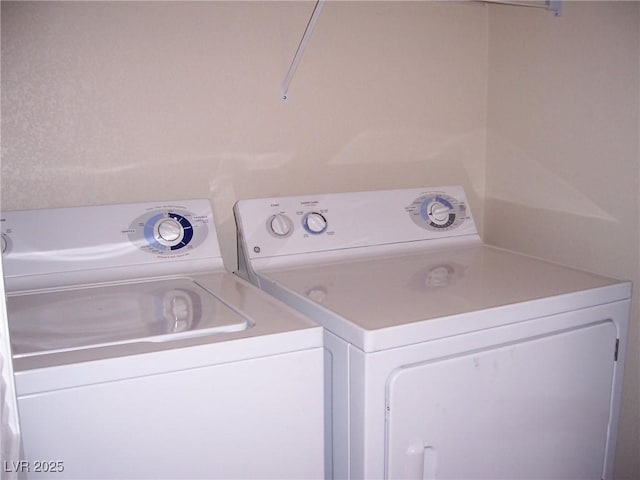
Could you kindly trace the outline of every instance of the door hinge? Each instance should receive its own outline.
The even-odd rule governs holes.
[[[614,362],[617,362],[618,358],[619,346],[619,338],[616,339],[616,340],[614,356]]]

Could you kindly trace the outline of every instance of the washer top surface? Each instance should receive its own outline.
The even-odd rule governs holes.
[[[263,270],[257,272],[263,285],[272,283],[292,292],[308,304],[307,313],[350,342],[367,351],[443,337],[628,298],[630,294],[630,284],[564,267],[523,255],[484,245],[477,245],[460,248],[354,259],[349,261]]]
[[[53,389],[77,386],[87,381],[96,382],[127,378],[250,359],[322,347],[322,328],[316,323],[227,271],[215,273],[113,285],[116,289],[129,288],[128,293],[120,298],[129,298],[127,305],[117,307],[130,321],[138,319],[119,339],[110,342],[96,343],[99,337],[105,338],[107,327],[118,325],[126,329],[126,320],[115,315],[107,322],[95,315],[102,327],[89,325],[84,333],[80,330],[83,317],[75,315],[72,323],[65,323],[55,316],[44,314],[41,320],[58,324],[75,334],[67,344],[71,348],[60,348],[61,337],[32,323],[32,334],[50,339],[25,345],[25,339],[33,341],[34,337],[24,337],[21,348],[32,353],[14,355],[14,368],[21,379],[21,392],[25,394],[42,388],[43,382]],[[183,287],[194,302],[193,294],[202,301],[202,315],[195,329],[178,332],[149,335],[151,328],[169,330],[172,323],[163,320],[145,310],[168,296]],[[10,294],[11,302],[23,295],[55,295],[62,303],[58,310],[71,311],[76,298],[82,304],[93,287],[76,289]],[[72,374],[60,376],[47,375],[47,367],[60,366]],[[96,286],[95,291],[107,296],[113,286]],[[94,332],[93,338],[86,331]],[[92,310],[90,303],[84,306]],[[214,310],[205,312],[208,307]],[[22,313],[24,319],[30,318]]]
[[[70,290],[35,292],[9,296],[7,301],[13,353],[17,357],[85,348],[141,341],[168,341],[172,339],[226,332],[243,331],[252,325],[190,278],[173,279],[76,288]]]

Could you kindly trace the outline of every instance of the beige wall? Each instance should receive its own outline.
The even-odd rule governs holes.
[[[208,197],[213,201],[227,268],[235,268],[235,229],[231,208],[236,199],[256,196],[462,183],[469,191],[480,221],[483,213],[487,62],[487,9],[480,5],[421,2],[327,2],[291,87],[287,104],[280,101],[281,86],[316,2],[267,2],[11,3],[2,1],[2,208],[9,209],[179,198]]]
[[[280,87],[313,8],[314,2],[12,3],[2,1],[2,209],[14,209],[176,198],[208,197],[213,201],[227,268],[235,268],[234,224],[230,209],[237,199],[255,196],[461,183],[466,187],[486,241],[591,270],[640,281],[639,276],[639,37],[638,3],[566,2],[562,18],[541,10],[454,2],[327,2],[292,86],[287,104],[280,101]],[[618,479],[640,479],[638,427],[638,314],[635,308],[617,467]]]
[[[625,379],[624,401],[616,467],[616,479],[640,479],[640,449],[639,434],[640,406],[639,385],[638,286],[640,282],[639,238],[640,166],[640,16],[638,2],[565,2],[563,17],[555,18],[547,12],[520,8],[491,6],[489,16],[489,56],[488,135],[485,213],[485,241],[592,271],[634,281],[636,287]]]

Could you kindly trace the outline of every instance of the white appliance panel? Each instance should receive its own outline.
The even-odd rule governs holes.
[[[234,207],[238,232],[239,274],[326,327],[325,344],[331,355],[327,380],[332,397],[327,412],[333,442],[329,468],[335,478],[365,479],[384,478],[456,478],[461,480],[534,479],[612,479],[630,306],[631,284],[484,245],[478,235],[462,188],[460,186],[245,200]]]
[[[611,389],[617,333],[615,325],[609,321],[533,339],[400,368],[388,380],[387,478],[459,479],[484,478],[509,480],[533,478],[549,480],[586,479],[602,479],[610,417]]]
[[[233,479],[262,478],[320,478],[324,467],[322,430],[314,430],[323,423],[322,348],[316,348],[286,354],[101,383],[89,383],[78,387],[48,390],[23,396],[20,400],[25,458],[30,460],[28,478],[101,478],[105,479],[126,478],[150,479],[167,478]],[[35,460],[59,461],[63,471],[37,472]],[[51,368],[49,373],[56,376],[56,368]]]
[[[367,256],[348,261],[315,263],[309,269],[299,266],[257,270],[262,288],[278,295],[298,298],[287,300],[303,306],[305,312],[349,341],[365,351],[373,351],[504,324],[618,300],[630,296],[630,285],[597,275],[582,272],[484,245],[441,250],[406,253],[390,256]],[[508,311],[499,316],[491,313],[496,307]]]
[[[387,478],[387,453],[386,449],[388,390],[389,381],[400,369],[441,361],[475,352],[489,351],[500,346],[522,343],[564,332],[576,331],[584,326],[611,323],[615,325],[618,342],[618,360],[607,358],[607,365],[613,364],[614,376],[609,392],[611,396],[609,429],[606,438],[606,456],[603,468],[605,480],[612,478],[619,409],[625,351],[624,339],[627,334],[627,322],[631,301],[626,300],[507,325],[439,339],[371,353],[366,353],[343,341],[349,352],[347,365],[349,372],[348,389],[349,395],[333,401],[340,403],[349,411],[350,438],[349,461],[347,466],[349,474],[348,478]],[[475,407],[474,391],[470,390],[459,402],[468,402],[470,412]],[[524,375],[528,375],[535,365],[528,365]],[[572,387],[571,383],[565,385],[565,390],[571,391]],[[573,351],[565,350],[566,355],[571,355]],[[338,429],[336,435],[344,434]]]
[[[24,454],[14,462],[4,463],[4,474],[26,478],[324,478],[324,434],[322,329],[315,323],[265,294],[245,281],[225,271],[217,241],[211,207],[206,199],[124,205],[13,212],[2,212],[2,246],[7,285],[8,324],[14,350],[13,363]]]
[[[242,243],[247,245],[246,256],[253,260],[271,256],[304,254],[350,248],[427,240],[464,235],[478,236],[462,187],[455,186],[444,189],[415,189],[368,192],[326,194],[246,200],[240,200],[235,207],[236,215],[241,211],[242,222],[239,226]],[[416,221],[416,217],[420,219],[421,199],[440,196],[455,198],[451,210],[458,216],[455,222],[442,228],[425,228],[424,222]],[[309,215],[322,217],[325,224],[322,228],[309,227]],[[288,226],[282,234],[280,227],[273,227],[274,217]]]
[[[17,396],[16,392],[14,374],[14,367],[12,362],[8,320],[5,301],[5,292],[4,279],[0,278],[0,298],[2,302],[0,306],[0,418],[2,419],[0,427],[0,459],[3,465],[9,465],[21,461],[21,435]],[[2,478],[6,480],[17,478],[17,474],[5,473]],[[0,260],[0,277],[3,275],[3,266]]]
[[[188,272],[192,273],[224,269],[210,204],[208,200],[186,200],[180,201],[76,207],[2,212],[2,255],[8,292],[26,289],[45,288],[127,279],[143,278]],[[166,223],[177,230],[165,233]]]

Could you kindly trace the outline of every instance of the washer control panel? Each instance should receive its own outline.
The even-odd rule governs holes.
[[[433,189],[415,189],[362,192],[241,200],[234,207],[240,242],[253,258],[324,251],[365,246],[382,245],[467,235],[478,235],[462,187],[453,186]]]
[[[2,212],[0,219],[2,256],[5,275],[15,289],[43,287],[74,283],[117,280],[142,276],[155,276],[224,270],[210,202],[205,199],[162,202],[104,205]]]

